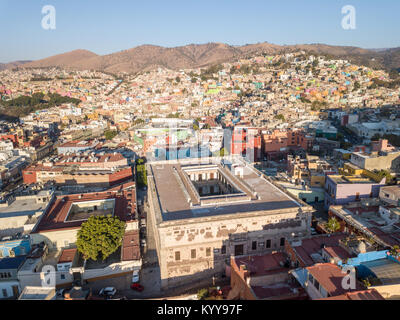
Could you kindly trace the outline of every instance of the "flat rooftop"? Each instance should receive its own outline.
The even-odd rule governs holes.
[[[383,192],[389,192],[393,194],[398,197],[400,196],[400,186],[398,185],[394,185],[396,186],[387,186],[381,187],[380,191],[381,190]]]
[[[163,221],[167,221],[192,218],[252,212],[291,209],[299,208],[303,206],[300,202],[286,193],[262,176],[262,177],[252,168],[248,166],[243,167],[243,174],[242,178],[233,176],[236,182],[243,184],[257,194],[257,199],[253,199],[240,202],[241,201],[230,202],[228,198],[226,202],[221,202],[217,204],[196,206],[192,206],[188,200],[189,194],[183,186],[176,173],[174,167],[178,170],[182,167],[179,162],[169,162],[160,164],[154,163],[149,164],[150,168],[148,175],[153,174],[155,189],[148,192],[155,192],[155,197],[158,201],[160,208]],[[215,164],[220,164],[215,159]],[[189,163],[193,165],[193,160]],[[203,166],[199,163],[199,167]]]
[[[262,276],[287,272],[289,268],[282,266],[286,261],[286,254],[281,252],[276,253],[254,256],[246,256],[235,258],[235,262],[238,267],[242,265],[246,266],[246,270],[250,271],[252,277]]]
[[[383,285],[395,285],[400,284],[400,264],[389,259],[381,259],[377,260],[360,263],[366,267],[376,275],[378,279],[382,282]]]
[[[346,206],[331,206],[329,210],[340,218],[369,236],[375,237],[374,240],[385,246],[400,245],[400,223],[393,224],[389,224],[379,215],[379,206],[373,205],[374,206],[365,207],[360,203],[353,204],[350,204]]]
[[[46,208],[46,203],[38,203],[37,204],[36,199],[26,199],[22,200],[16,200],[5,207],[0,207],[0,218],[5,218],[21,216],[35,215],[36,212],[43,210]]]
[[[55,293],[55,288],[45,287],[40,287],[26,286],[18,299],[19,300],[51,300],[55,297],[56,291]]]
[[[334,175],[329,175],[328,177],[337,184],[378,184],[373,180],[369,178],[366,177],[353,175],[354,176]]]

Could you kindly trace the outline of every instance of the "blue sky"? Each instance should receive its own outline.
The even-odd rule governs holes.
[[[278,44],[323,43],[338,45],[352,45],[367,48],[377,48],[400,47],[400,1],[396,0],[258,0],[239,1],[235,0],[109,0],[0,0],[0,25],[1,35],[0,62],[8,62],[18,60],[34,60],[77,49],[86,49],[99,54],[106,54],[127,49],[144,44],[153,44],[171,47],[193,43],[222,42],[234,45],[240,45],[265,41]],[[345,5],[352,5],[356,8],[357,30],[344,30],[341,26],[342,15],[341,8]],[[41,10],[44,5],[53,5],[56,9],[56,30],[44,30],[41,26],[42,15]]]

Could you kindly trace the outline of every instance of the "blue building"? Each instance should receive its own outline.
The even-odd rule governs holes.
[[[0,299],[14,299],[18,297],[21,291],[21,289],[18,280],[18,271],[24,263],[26,259],[26,256],[21,256],[17,257],[12,257],[4,258],[0,259]]]
[[[0,243],[0,258],[12,257],[16,257],[26,255],[30,252],[31,248],[31,246],[29,238],[25,238],[25,239],[2,241]]]

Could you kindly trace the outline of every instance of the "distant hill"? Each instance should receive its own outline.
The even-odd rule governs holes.
[[[400,68],[400,48],[389,49],[371,50],[348,46],[334,46],[322,44],[305,44],[282,46],[265,42],[256,44],[250,44],[242,46],[233,46],[221,43],[193,44],[171,48],[152,45],[144,45],[107,55],[102,56],[86,50],[77,50],[39,60],[18,65],[18,67],[25,68],[62,67],[67,69],[80,70],[86,69],[103,71],[111,73],[118,73],[123,72],[134,73],[159,67],[164,67],[172,69],[185,69],[203,67],[223,62],[227,62],[260,54],[276,54],[301,50],[311,53],[327,55],[336,58],[346,59],[356,64],[391,70]]]
[[[23,68],[36,68],[57,67],[62,67],[69,68],[75,64],[90,58],[97,57],[95,53],[85,50],[80,49],[69,52],[53,56],[40,60],[30,62],[23,65]]]
[[[16,62],[4,63],[0,63],[0,71],[7,69],[11,69],[16,67],[32,62],[30,61],[14,61]]]

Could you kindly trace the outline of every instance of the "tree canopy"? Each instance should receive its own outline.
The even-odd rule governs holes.
[[[108,140],[112,140],[118,133],[115,131],[110,130],[106,130],[104,133],[106,139]]]
[[[224,148],[222,148],[218,151],[214,152],[213,156],[214,155],[216,157],[222,157],[229,156],[229,152]]]
[[[91,259],[95,261],[100,259],[104,261],[108,257],[113,253],[121,246],[125,228],[125,223],[117,218],[110,215],[105,216],[91,216],[86,222],[82,224],[81,228],[78,232],[77,239],[77,250],[83,255],[85,259]]]
[[[2,112],[5,115],[18,117],[25,116],[32,112],[57,106],[67,103],[71,103],[77,105],[82,101],[79,99],[71,98],[66,96],[62,96],[56,93],[50,93],[46,95],[40,92],[41,93],[35,93],[30,96],[21,96],[17,98],[10,100],[6,101],[2,101],[1,104],[5,107]]]
[[[334,217],[329,219],[327,224],[326,226],[329,231],[329,232],[334,233],[340,230],[340,225],[339,221],[335,218]]]
[[[143,159],[138,159],[136,162],[136,170],[137,174],[136,179],[137,179],[137,183],[140,187],[147,186],[147,173],[145,164]]]

